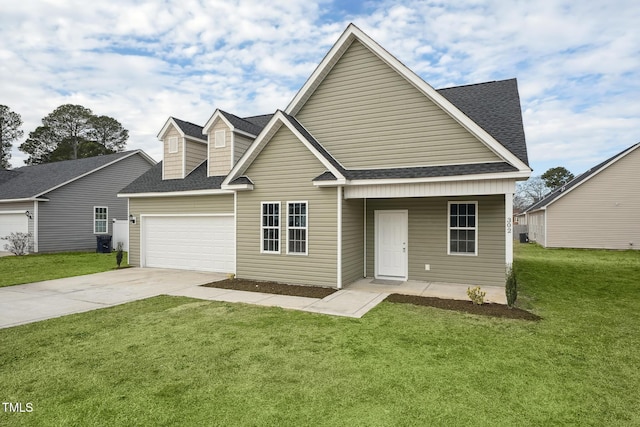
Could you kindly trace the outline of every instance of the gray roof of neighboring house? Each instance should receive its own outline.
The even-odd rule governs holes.
[[[552,191],[542,199],[525,209],[525,212],[531,212],[542,208],[548,205],[557,199],[566,191],[579,185],[588,178],[606,167],[613,161],[627,154],[635,148],[640,147],[640,143],[636,143],[588,170],[567,183],[563,186],[557,188]]]
[[[171,117],[176,124],[184,133],[186,135],[202,140],[206,140],[206,136],[203,133],[203,127],[174,117]]]
[[[45,193],[61,185],[109,164],[137,153],[143,154],[145,158],[151,159],[139,149],[124,152],[80,159],[63,161],[22,167],[7,172],[11,172],[13,177],[0,183],[0,200],[31,198]]]
[[[213,189],[220,189],[225,176],[217,176],[207,177],[207,161],[205,161],[183,179],[174,179],[162,180],[162,162],[160,162],[126,187],[119,192],[123,194],[169,192],[198,190]]]
[[[528,158],[519,97],[516,79],[511,79],[440,89],[437,91],[517,157],[528,166]]]

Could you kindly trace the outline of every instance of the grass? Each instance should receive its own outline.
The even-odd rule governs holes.
[[[88,252],[69,252],[71,253],[36,254],[21,256],[10,256],[0,257],[0,287],[82,275],[107,271],[116,268],[116,252],[107,254]],[[121,266],[126,266],[126,253]]]
[[[0,413],[0,425],[391,425],[640,425],[640,351],[640,252],[545,250],[530,244],[517,247],[516,268],[520,286],[519,303],[545,318],[537,322],[490,318],[430,308],[384,302],[359,320],[271,308],[163,296],[111,308],[0,330],[0,400],[33,404],[33,413]]]

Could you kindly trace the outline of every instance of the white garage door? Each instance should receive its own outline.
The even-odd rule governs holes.
[[[210,271],[229,273],[235,271],[234,216],[174,216],[172,217],[146,217],[142,219],[143,235],[143,244],[142,255],[145,259],[143,266],[152,267]]]
[[[4,247],[8,242],[1,238],[7,236],[13,232],[17,232],[28,233],[28,219],[23,211],[18,213],[14,212],[9,213],[0,211],[0,251],[5,251]]]

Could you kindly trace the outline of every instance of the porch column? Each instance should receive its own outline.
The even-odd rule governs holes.
[[[514,193],[505,193],[505,255],[506,259],[505,260],[507,269],[511,268],[513,261],[513,238],[514,240],[513,231],[513,201]]]

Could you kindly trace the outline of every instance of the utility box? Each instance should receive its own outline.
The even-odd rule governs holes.
[[[98,235],[96,236],[97,244],[96,249],[96,253],[111,253],[111,248],[112,236],[110,235]]]

